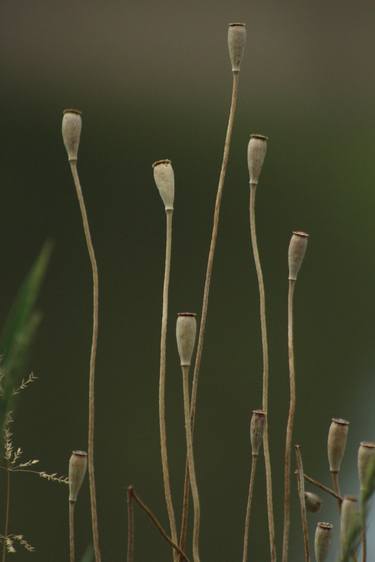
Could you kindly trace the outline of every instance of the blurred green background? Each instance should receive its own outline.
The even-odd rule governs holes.
[[[103,560],[118,562],[126,557],[126,486],[131,483],[168,526],[163,498],[158,437],[158,364],[164,246],[164,211],[152,178],[151,162],[160,158],[171,158],[177,175],[168,346],[168,430],[170,463],[176,510],[180,510],[185,455],[181,382],[174,336],[175,314],[182,310],[200,311],[213,208],[230,99],[231,77],[226,40],[228,21],[247,21],[248,43],[241,76],[240,97],[224,198],[200,382],[197,424],[196,459],[202,506],[201,558],[226,562],[240,559],[249,466],[249,413],[261,405],[261,359],[257,286],[249,239],[246,148],[250,132],[269,135],[269,148],[257,200],[257,224],[267,292],[271,364],[270,426],[278,536],[280,546],[284,432],[288,407],[288,377],[286,335],[287,249],[291,230],[299,227],[312,235],[296,293],[296,355],[298,399],[295,439],[303,448],[306,472],[328,483],[326,436],[332,415],[352,420],[343,475],[343,493],[357,493],[356,452],[359,441],[375,439],[374,393],[375,235],[374,155],[375,85],[373,61],[375,10],[373,2],[266,0],[219,2],[72,1],[4,0],[0,3],[1,123],[1,283],[0,316],[4,319],[19,285],[47,236],[55,240],[55,249],[40,302],[44,317],[30,365],[40,380],[20,398],[14,440],[48,472],[66,473],[71,449],[86,448],[88,363],[91,331],[91,278],[79,213],[60,132],[62,109],[76,106],[84,111],[79,165],[101,273],[101,326],[97,371],[96,468]],[[11,532],[22,532],[38,550],[34,555],[19,551],[14,560],[67,561],[67,489],[26,474],[15,475],[11,517]],[[141,513],[136,514],[136,560],[170,560],[169,549]],[[268,560],[263,466],[261,462],[250,542],[252,560]],[[87,484],[77,509],[79,554],[91,539]],[[300,561],[303,553],[298,508],[295,502],[291,562]],[[325,497],[322,513],[311,517],[312,532],[317,520],[337,520],[335,502]],[[374,531],[370,535],[370,558],[375,555]]]

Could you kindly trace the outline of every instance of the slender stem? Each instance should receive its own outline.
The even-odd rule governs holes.
[[[249,485],[247,504],[245,520],[244,532],[243,551],[242,562],[247,562],[248,554],[248,543],[250,524],[250,520],[252,503],[254,490],[255,478],[258,456],[257,454],[253,454],[252,457]]]
[[[165,266],[163,288],[162,316],[161,327],[160,360],[159,393],[159,417],[161,458],[164,488],[165,498],[169,521],[171,535],[173,543],[177,543],[177,533],[175,516],[172,498],[169,468],[168,457],[167,440],[165,395],[166,379],[166,347],[168,320],[169,288],[171,261],[172,235],[172,228],[173,210],[166,210],[166,239]],[[177,562],[177,557],[175,551],[173,551],[173,557],[175,562]]]
[[[127,495],[128,517],[128,530],[127,551],[127,562],[134,562],[134,519],[133,490],[132,485],[128,487]]]
[[[344,499],[333,490],[315,479],[305,474],[304,475],[305,480],[309,482],[332,496],[333,497],[341,501]]]
[[[190,413],[189,384],[189,366],[182,366],[183,386],[183,395],[186,439],[187,455],[189,472],[189,476],[194,509],[193,543],[193,558],[194,562],[200,562],[199,549],[200,517],[200,501],[195,469],[192,431]]]
[[[3,545],[2,558],[2,562],[6,562],[7,552],[7,544],[6,540],[9,532],[10,508],[11,483],[10,478],[10,471],[11,470],[7,469],[6,480],[6,502],[5,515],[4,532]]]
[[[190,562],[188,557],[172,539],[168,535],[160,523],[157,518],[151,510],[141,499],[137,494],[133,488],[131,488],[132,497],[140,508],[146,513],[154,525],[165,540],[181,555],[182,559],[186,561],[186,562]]]
[[[296,388],[295,375],[294,352],[293,321],[293,305],[295,284],[295,280],[289,280],[288,301],[288,350],[289,366],[290,388],[290,400],[286,436],[285,454],[284,491],[284,520],[283,541],[282,562],[287,562],[288,558],[290,525],[290,484],[291,462],[291,455],[293,431],[296,406]]]
[[[181,549],[185,549],[186,542],[187,538],[188,526],[189,500],[190,502],[190,486],[187,457],[186,456],[185,469],[184,486],[182,506],[181,522],[179,542]],[[180,561],[182,560],[180,557]]]
[[[304,544],[304,550],[305,562],[311,562],[310,554],[308,530],[307,513],[305,499],[304,476],[302,456],[300,446],[296,444],[295,448],[297,465],[297,475],[298,489],[300,505],[301,518],[303,534]]]
[[[192,386],[191,405],[191,419],[192,433],[194,436],[195,417],[197,401],[198,383],[204,343],[208,310],[209,297],[213,266],[217,242],[222,198],[229,157],[238,98],[239,76],[239,72],[233,72],[232,91],[230,107],[222,161],[218,184],[214,210],[212,230],[206,272],[202,303],[201,318],[197,346]],[[185,467],[184,497],[182,517],[182,532],[183,530],[183,525],[187,525],[189,504],[188,498],[189,490],[189,472]],[[182,548],[185,543],[180,543]]]
[[[75,501],[69,501],[69,536],[70,558],[70,562],[75,562],[75,531],[74,527],[75,509]]]
[[[271,561],[275,562],[277,557],[276,549],[272,482],[272,474],[268,427],[269,411],[269,358],[266,314],[265,291],[264,281],[257,240],[255,206],[257,184],[251,182],[250,189],[250,206],[249,208],[251,241],[256,271],[258,281],[261,331],[263,362],[263,367],[262,408],[266,414],[263,438],[263,447],[265,464],[266,480],[267,508],[268,515],[269,535]]]
[[[361,539],[362,545],[362,562],[366,562],[367,558],[367,543],[366,528],[364,523],[364,527],[362,531],[362,535]]]
[[[84,233],[92,271],[93,301],[93,318],[92,339],[90,357],[89,379],[88,434],[88,467],[92,526],[94,553],[96,562],[101,562],[101,556],[99,539],[96,492],[94,462],[94,434],[95,412],[95,372],[99,322],[99,279],[98,270],[94,248],[83,194],[78,173],[76,161],[70,161],[70,165],[80,209]]]
[[[332,470],[331,475],[332,485],[335,492],[337,496],[341,497],[339,481],[339,476],[338,472]],[[341,513],[341,509],[342,499],[337,499],[338,507]]]

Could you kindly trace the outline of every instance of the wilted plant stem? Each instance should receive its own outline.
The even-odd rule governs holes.
[[[311,477],[306,474],[304,474],[304,476],[305,480],[306,480],[332,496],[333,497],[342,502],[342,497],[337,494],[336,493],[336,492],[323,484],[315,479]]]
[[[294,351],[293,318],[293,307],[295,284],[295,280],[290,279],[288,293],[288,349],[289,367],[290,389],[290,397],[289,412],[287,425],[285,451],[284,493],[284,519],[283,542],[282,562],[287,562],[288,558],[290,525],[290,484],[291,462],[291,455],[293,431],[296,406],[296,389],[295,374]]]
[[[295,449],[296,453],[297,469],[297,477],[300,506],[301,517],[303,534],[304,544],[304,550],[305,562],[311,562],[309,544],[308,527],[306,506],[305,499],[304,476],[302,456],[300,446],[296,444]]]
[[[164,488],[165,497],[169,521],[172,542],[177,543],[177,536],[176,523],[171,490],[168,456],[167,443],[165,394],[166,378],[166,345],[168,321],[169,287],[171,263],[172,233],[172,228],[173,210],[167,208],[166,213],[166,239],[165,262],[163,289],[162,316],[161,329],[160,358],[159,393],[159,414],[160,436],[161,458]],[[175,551],[173,551],[173,557],[176,562],[177,558]]]
[[[270,452],[268,426],[269,413],[268,410],[269,402],[268,398],[269,394],[269,368],[268,345],[265,297],[265,290],[262,270],[257,240],[256,229],[255,204],[257,183],[250,183],[250,207],[249,211],[250,217],[250,225],[251,241],[259,289],[260,322],[261,326],[262,351],[263,355],[263,377],[262,400],[262,409],[266,414],[263,438],[263,444],[265,464],[266,478],[267,509],[268,513],[269,537],[270,546],[271,562],[275,562],[277,557],[276,550],[273,500],[272,479],[272,474]]]
[[[194,431],[196,407],[199,375],[204,344],[211,281],[217,241],[222,197],[229,157],[238,98],[239,72],[233,72],[232,91],[231,102],[224,146],[223,156],[220,173],[216,197],[215,204],[211,237],[203,295],[201,316],[197,347],[194,370],[192,388],[190,410],[192,433],[194,436]],[[184,488],[183,507],[181,521],[180,545],[183,550],[186,539],[189,504],[189,478],[188,463],[186,459]]]
[[[252,457],[251,466],[248,495],[246,511],[244,531],[243,551],[242,562],[247,562],[248,554],[248,546],[250,523],[251,511],[254,489],[256,469],[257,468],[258,454],[253,454]]]
[[[74,530],[75,508],[75,503],[77,503],[73,501],[69,501],[69,538],[70,558],[70,562],[75,562],[75,534]]]
[[[9,530],[10,508],[10,496],[11,492],[10,471],[7,465],[6,472],[6,498],[5,513],[4,534],[3,545],[2,558],[2,562],[6,562],[7,548],[6,538],[7,538]]]
[[[92,339],[90,357],[89,380],[89,403],[88,434],[88,465],[91,511],[93,541],[95,560],[97,562],[101,562],[101,556],[99,538],[96,492],[94,462],[94,436],[95,414],[95,373],[98,335],[99,319],[99,281],[98,270],[85,203],[77,168],[77,162],[74,160],[70,160],[70,165],[75,187],[81,214],[84,233],[92,271],[93,295],[93,320]]]

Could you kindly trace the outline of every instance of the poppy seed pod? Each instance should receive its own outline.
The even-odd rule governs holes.
[[[67,153],[69,161],[77,161],[80,138],[82,127],[82,122],[81,111],[74,109],[65,109],[63,113],[62,126],[62,134],[64,143]]]
[[[371,442],[361,442],[358,451],[358,472],[359,476],[360,486],[362,490],[366,489],[367,485],[368,476],[369,476],[370,467],[374,468],[375,458],[375,443]]]
[[[250,435],[252,451],[252,456],[258,456],[259,452],[263,439],[264,428],[266,419],[266,415],[264,411],[260,410],[253,410],[250,425]]]
[[[331,472],[335,473],[339,473],[346,447],[347,437],[349,426],[349,422],[342,419],[333,418],[329,429],[327,450],[330,469]]]
[[[242,23],[230,23],[228,29],[228,44],[229,54],[232,66],[232,71],[236,73],[240,72],[240,67],[244,52],[247,38],[246,24]]]
[[[74,502],[76,501],[86,473],[87,467],[87,453],[83,451],[73,451],[70,458],[69,465],[69,501]]]
[[[159,191],[161,197],[163,201],[166,211],[171,211],[174,207],[174,173],[172,165],[170,160],[164,159],[166,160],[159,160],[153,163],[153,172],[155,183]]]
[[[180,361],[181,366],[190,366],[196,338],[196,314],[192,313],[179,313],[177,317],[176,328],[176,334],[177,344]]]
[[[321,498],[316,494],[311,492],[305,492],[305,503],[307,511],[314,513],[318,512],[321,508],[322,502]]]
[[[258,183],[261,172],[266,154],[268,137],[261,135],[256,134],[252,134],[249,141],[248,146],[248,166],[250,182],[250,185]]]
[[[350,496],[344,496],[341,507],[340,526],[340,541],[342,556],[346,552],[350,538],[354,529],[358,525],[358,520],[360,516],[358,508],[358,501],[356,497]]]
[[[304,232],[300,231],[293,231],[289,246],[288,254],[289,272],[288,280],[296,280],[304,258],[306,252],[308,241],[309,235]]]
[[[318,522],[316,527],[315,536],[314,547],[316,562],[325,562],[327,558],[332,536],[332,532],[333,526],[331,523],[322,522]]]

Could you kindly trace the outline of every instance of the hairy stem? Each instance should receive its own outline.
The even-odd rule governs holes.
[[[304,546],[304,550],[305,562],[311,562],[310,554],[309,539],[308,530],[307,513],[305,499],[304,476],[302,456],[300,446],[296,444],[295,448],[297,465],[297,476],[298,488],[300,507],[302,527],[303,532]]]
[[[192,386],[191,405],[191,421],[192,433],[194,436],[195,417],[197,401],[198,384],[204,343],[208,310],[209,297],[214,260],[217,242],[221,205],[224,185],[228,164],[238,98],[239,72],[233,72],[232,93],[222,161],[216,196],[211,237],[206,272],[202,303],[201,318],[199,330]],[[188,463],[186,459],[183,508],[181,520],[181,536],[182,540],[186,540],[186,533],[185,528],[187,527],[189,503],[189,472],[187,468]],[[181,548],[184,548],[184,542],[180,542]]]
[[[93,297],[93,323],[89,373],[89,394],[88,437],[88,466],[91,512],[93,543],[95,558],[95,562],[101,562],[101,555],[99,537],[95,478],[94,461],[94,435],[95,413],[95,373],[99,323],[99,279],[97,263],[90,229],[86,207],[78,173],[76,161],[70,161],[70,165],[80,209],[84,233],[92,271]]]
[[[130,485],[128,488],[127,495],[128,519],[128,530],[127,551],[127,562],[134,562],[134,516],[133,493],[133,489]]]
[[[290,527],[290,484],[291,462],[291,455],[293,432],[296,404],[296,387],[295,374],[294,351],[293,318],[293,305],[295,284],[295,280],[289,280],[288,301],[288,349],[289,367],[290,389],[290,400],[286,436],[284,470],[284,518],[283,541],[282,562],[287,562],[288,558]]]
[[[4,534],[3,545],[2,558],[2,562],[6,562],[7,552],[7,546],[6,539],[8,535],[9,531],[10,509],[11,482],[10,479],[10,471],[7,467],[6,474],[6,500],[5,511]]]
[[[195,469],[192,432],[190,413],[189,384],[189,366],[182,366],[183,386],[183,395],[184,409],[185,427],[186,439],[187,455],[189,474],[190,483],[194,509],[193,543],[193,558],[194,562],[200,562],[199,549],[200,517],[200,504],[198,488]]]
[[[70,558],[70,562],[75,562],[75,532],[74,528],[75,508],[75,501],[69,501],[69,538]]]
[[[249,485],[245,522],[244,530],[243,551],[242,562],[247,562],[248,554],[248,544],[250,524],[251,510],[254,490],[255,478],[258,456],[257,454],[253,454],[252,457]]]
[[[262,347],[263,363],[262,409],[266,414],[263,438],[263,445],[265,465],[266,479],[267,510],[268,514],[269,537],[271,562],[276,562],[277,557],[276,548],[273,498],[272,475],[268,427],[269,411],[269,362],[268,343],[266,313],[265,294],[265,289],[261,264],[257,240],[255,207],[256,191],[257,185],[253,182],[250,186],[250,204],[249,208],[251,241],[256,271],[259,290],[259,296],[260,316]]]

